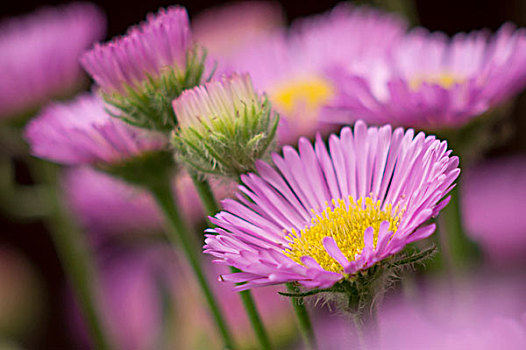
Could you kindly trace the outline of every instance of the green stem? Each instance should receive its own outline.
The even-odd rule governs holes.
[[[220,206],[215,197],[207,180],[201,180],[195,172],[189,171],[193,182],[196,189],[203,205],[204,205],[206,214],[212,216],[216,214],[220,211]]]
[[[243,303],[245,310],[262,349],[272,349],[272,347],[269,336],[265,329],[263,322],[259,314],[258,310],[251,292],[247,290],[239,293]],[[215,215],[220,209],[220,207],[216,200],[207,180],[200,180],[195,173],[191,172],[191,176],[202,202],[208,215]],[[241,271],[231,266],[231,272],[239,272]]]
[[[169,239],[173,244],[182,249],[196,277],[214,318],[216,324],[220,332],[226,349],[235,349],[233,339],[225,321],[225,319],[218,305],[206,278],[199,257],[198,250],[198,245],[180,214],[179,210],[173,198],[169,178],[162,182],[148,187],[157,202],[165,217],[169,224],[166,231]]]
[[[316,350],[317,348],[315,337],[310,318],[308,311],[305,306],[302,298],[292,297],[291,299],[299,325],[300,330],[307,349],[312,350]],[[289,292],[294,293],[298,293],[299,289],[291,283],[287,283],[287,288]]]
[[[35,159],[30,164],[31,170],[35,180],[47,186],[49,191],[43,191],[46,195],[46,202],[51,208],[48,215],[45,219],[62,265],[75,293],[87,325],[93,339],[94,348],[103,350],[111,349],[109,338],[104,331],[101,313],[97,306],[97,301],[95,287],[96,276],[93,261],[87,248],[88,246],[85,238],[71,219],[67,209],[62,202],[60,192],[57,185],[58,166]]]
[[[478,258],[478,249],[475,243],[470,240],[466,235],[463,227],[461,209],[459,201],[459,191],[458,186],[451,193],[451,201],[443,210],[439,218],[439,222],[440,232],[444,239],[444,255],[451,269],[456,270],[465,270],[472,262]]]
[[[245,310],[250,321],[257,338],[260,344],[262,349],[272,349],[270,339],[264,327],[264,325],[258,312],[257,307],[254,300],[251,291],[246,290],[239,293],[240,297],[243,303]],[[231,266],[231,272],[239,272],[241,271]]]

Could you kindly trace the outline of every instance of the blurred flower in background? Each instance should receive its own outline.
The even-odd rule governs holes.
[[[460,33],[450,39],[441,32],[430,33],[424,28],[416,28],[394,43],[388,55],[379,55],[371,59],[350,61],[333,71],[332,75],[337,82],[338,100],[334,105],[338,113],[329,116],[326,121],[348,124],[360,119],[376,124],[387,123],[433,131],[464,126],[474,118],[492,110],[511,100],[523,89],[526,82],[526,31],[508,23],[502,26],[498,32],[491,37],[487,31],[475,31],[468,34]]]
[[[246,45],[243,49],[238,49],[236,54],[220,62],[219,69],[232,70],[250,73],[256,88],[265,92],[281,117],[278,132],[278,141],[282,144],[295,144],[300,136],[313,137],[317,131],[331,131],[330,125],[320,123],[320,118],[324,112],[324,108],[336,98],[337,90],[332,81],[326,76],[326,72],[333,66],[362,59],[366,60],[373,56],[384,54],[395,40],[404,33],[406,25],[404,21],[394,15],[381,12],[368,7],[358,8],[347,5],[341,5],[328,13],[294,22],[289,31],[277,30]]]
[[[163,222],[154,202],[150,195],[144,190],[127,184],[123,181],[106,174],[87,167],[67,169],[63,177],[63,186],[67,201],[82,224],[94,234],[129,234],[135,232],[160,231]]]
[[[147,234],[161,231],[164,222],[151,195],[143,189],[130,185],[119,179],[87,167],[77,167],[66,170],[63,179],[63,187],[67,202],[76,216],[91,235],[103,239],[108,235],[119,235],[121,239],[140,233]],[[195,226],[204,220],[204,211],[194,186],[190,177],[184,170],[180,170],[174,179],[174,194],[177,198],[183,215]],[[212,187],[217,198],[224,198],[232,189],[229,184],[215,181]]]
[[[169,330],[163,329],[163,317],[169,317],[163,313],[170,313],[174,311],[173,305],[164,303],[172,299],[172,294],[176,285],[174,272],[176,268],[174,257],[169,248],[154,245],[147,248],[145,247],[135,251],[111,251],[100,254],[99,268],[100,284],[98,290],[99,299],[103,313],[103,318],[117,349],[128,350],[141,350],[162,348],[164,332]],[[70,316],[73,321],[72,325],[76,334],[75,341],[79,347],[89,348],[90,341],[77,307],[70,309]]]
[[[0,91],[0,118],[8,118],[32,112],[51,99],[70,96],[79,89],[86,82],[78,60],[80,54],[84,51],[95,41],[100,39],[104,36],[106,26],[105,19],[101,11],[91,3],[73,3],[62,7],[44,8],[23,17],[13,18],[0,23]]]
[[[111,250],[103,253],[99,264],[100,268],[101,283],[99,293],[105,321],[119,349],[127,350],[138,349],[221,349],[221,340],[215,334],[209,314],[199,294],[197,285],[191,282],[194,278],[185,263],[167,246],[154,244],[130,250]],[[277,294],[277,288],[268,288],[254,294],[261,311],[264,322],[268,325],[276,345],[286,345],[294,340],[296,333],[289,302]],[[228,322],[233,326],[236,339],[243,349],[256,349],[257,345],[239,296],[227,286],[215,284],[214,288],[225,311]],[[86,346],[89,341],[77,308],[69,315],[74,321],[73,325],[75,333],[78,337],[77,344]],[[228,270],[209,263],[208,268],[211,277]]]
[[[416,288],[416,292],[410,296],[398,293],[387,297],[378,314],[377,321],[365,324],[362,331],[363,343],[367,349],[382,350],[427,349],[432,350],[462,350],[466,349],[491,350],[498,348],[516,350],[523,349],[526,345],[526,303],[524,299],[526,284],[516,276],[498,277],[487,275],[481,275],[458,280],[452,284],[444,279],[432,280]],[[315,319],[319,349],[343,350],[350,348],[348,344],[356,344],[359,336],[351,319],[330,313],[325,312],[317,315]]]
[[[460,280],[452,286],[442,281],[432,283],[414,299],[394,298],[388,301],[378,317],[378,328],[366,331],[368,343],[381,350],[424,349],[437,350],[441,349],[456,350],[470,349],[489,350],[497,348],[517,350],[526,348],[526,304],[524,298],[526,286],[520,278],[514,280],[484,276],[483,277]]]
[[[162,133],[137,128],[108,114],[100,97],[88,93],[77,96],[75,100],[69,102],[52,104],[47,107],[27,125],[25,132],[26,139],[31,146],[33,155],[66,164],[83,164],[100,165],[121,163],[129,159],[141,156],[147,153],[164,149],[167,144],[167,139]]]
[[[192,30],[194,40],[201,44],[213,58],[227,58],[232,57],[242,48],[262,38],[272,32],[280,28],[284,28],[285,23],[283,11],[278,2],[252,1],[243,1],[230,3],[222,6],[207,9],[201,12],[192,19]]]
[[[512,268],[522,269],[526,260],[526,217],[524,213],[526,193],[526,156],[509,156],[488,161],[468,170],[462,182],[462,204],[465,226],[470,237],[481,245],[483,250],[493,263]]]

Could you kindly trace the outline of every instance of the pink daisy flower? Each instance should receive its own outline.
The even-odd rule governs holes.
[[[159,10],[156,15],[150,14],[145,22],[130,29],[127,35],[101,45],[97,44],[94,48],[83,55],[81,59],[81,63],[103,90],[109,93],[113,92],[126,93],[126,88],[135,86],[152,76],[159,75],[164,67],[174,67],[182,70],[186,64],[187,51],[192,44],[188,15],[185,9],[177,6]]]
[[[348,124],[359,118],[375,124],[389,123],[431,130],[436,130],[463,126],[473,119],[511,99],[523,89],[526,82],[526,32],[522,29],[516,29],[512,24],[506,24],[492,37],[485,31],[475,31],[469,34],[459,33],[449,40],[443,33],[430,33],[420,27],[412,31],[394,45],[389,55],[375,57],[377,59],[349,62],[332,73],[336,82],[339,98],[334,104],[338,112],[327,117],[326,121]]]
[[[83,73],[78,60],[81,53],[85,50],[96,40],[100,39],[105,34],[105,20],[103,14],[94,5],[87,3],[74,3],[66,6],[54,8],[44,8],[24,17],[9,19],[0,24],[0,77],[0,116],[3,118],[25,113],[37,108],[51,99],[70,94],[82,84]]]
[[[160,133],[137,128],[109,115],[104,108],[104,104],[98,96],[84,93],[71,102],[53,104],[44,109],[41,114],[29,123],[25,131],[25,137],[31,147],[33,155],[60,163],[69,164],[111,165],[120,163],[147,153],[165,149],[167,145],[167,137]]]
[[[319,136],[314,146],[305,138],[299,139],[299,153],[289,146],[283,147],[283,156],[274,153],[273,160],[277,169],[262,161],[257,162],[257,174],[243,175],[238,200],[228,199],[222,202],[224,210],[210,220],[217,228],[207,230],[205,252],[216,257],[218,263],[234,266],[243,272],[222,276],[226,282],[247,282],[235,290],[295,281],[307,288],[327,288],[339,281],[348,278],[401,251],[407,244],[427,237],[435,231],[435,225],[426,223],[446,205],[449,199],[441,200],[450,190],[460,171],[457,157],[451,157],[446,142],[425,134],[399,128],[393,131],[390,126],[368,128],[363,122],[357,122],[354,129],[344,128],[340,136],[332,135],[329,139],[329,149]]]
[[[280,113],[281,118],[278,133],[279,142],[283,144],[295,144],[300,135],[311,137],[321,129],[326,131],[330,129],[325,123],[320,123],[320,118],[324,113],[324,107],[332,103],[336,96],[336,87],[330,78],[326,76],[326,71],[335,66],[354,59],[365,58],[387,52],[393,41],[404,33],[406,24],[398,17],[367,8],[357,8],[341,5],[329,13],[297,21],[292,26],[289,32],[278,31],[248,46],[226,61],[228,69],[250,73],[256,88],[266,92],[275,109]]]

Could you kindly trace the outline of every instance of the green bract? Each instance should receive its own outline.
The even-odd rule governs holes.
[[[257,159],[263,158],[274,138],[280,117],[272,111],[269,101],[265,98],[262,103],[247,104],[244,109],[235,111],[236,115],[228,117],[214,116],[209,116],[208,120],[203,117],[197,124],[179,129],[173,133],[172,142],[179,157],[194,169],[201,173],[218,175],[237,178],[243,173],[254,171],[254,166]]]

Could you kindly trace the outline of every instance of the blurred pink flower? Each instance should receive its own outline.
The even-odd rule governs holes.
[[[338,92],[338,99],[333,105],[339,113],[330,114],[326,121],[344,124],[349,124],[358,119],[380,125],[385,123],[428,130],[437,130],[464,126],[474,118],[510,100],[523,89],[526,83],[526,31],[507,23],[492,37],[485,31],[475,31],[468,34],[460,33],[451,38],[440,32],[430,33],[422,28],[414,29],[404,37],[394,43],[389,55],[377,56],[372,59],[349,61],[345,66],[334,70],[331,74],[335,80]]]
[[[510,266],[520,262],[526,262],[526,217],[524,213],[526,193],[526,156],[516,156],[492,160],[467,171],[462,183],[462,204],[465,226],[470,237],[481,245],[484,252],[496,263]]]
[[[378,312],[378,325],[368,324],[364,325],[364,339],[367,349],[382,350],[406,350],[410,349],[443,350],[464,350],[469,349],[486,350],[503,349],[517,350],[526,348],[526,302],[524,298],[526,286],[518,276],[502,278],[487,275],[463,280],[458,279],[454,285],[441,281],[433,281],[420,287],[416,295],[409,297],[398,295],[389,296]],[[320,314],[314,319],[319,349],[343,350],[360,348],[355,326],[349,318],[333,314],[328,315]]]
[[[209,54],[216,58],[226,58],[231,57],[236,54],[238,50],[276,29],[284,26],[284,17],[282,9],[279,3],[263,1],[243,1],[241,2],[229,3],[223,6],[207,9],[197,15],[192,21],[192,29],[194,40],[198,42],[204,46]]]
[[[86,228],[96,235],[100,234],[104,235],[109,234],[119,234],[124,239],[128,233],[145,233],[161,230],[164,222],[151,195],[144,190],[128,184],[121,180],[88,167],[78,167],[66,170],[63,179],[63,186],[67,202],[76,216]],[[174,179],[174,192],[183,214],[191,223],[197,224],[204,220],[204,211],[190,176],[182,169]],[[230,189],[228,185],[215,182],[213,186],[213,191],[218,198],[223,198],[229,193]]]
[[[104,319],[117,349],[128,350],[157,349],[161,348],[172,349],[220,348],[221,341],[214,331],[214,326],[190,269],[168,246],[151,245],[124,251],[115,250],[107,251],[100,261],[100,279],[99,300],[102,307]],[[290,304],[287,300],[279,296],[275,288],[267,288],[256,293],[255,297],[264,320],[278,342],[289,340],[294,333],[294,326]],[[239,296],[229,288],[215,283],[216,294],[239,343],[254,349],[254,337]],[[89,339],[77,309],[73,308],[70,315],[73,320],[73,329],[76,333],[79,345],[89,344]],[[212,264],[207,264],[208,270],[211,278],[225,269]],[[168,323],[162,323],[162,317],[167,317]]]
[[[231,58],[226,60],[224,69],[250,73],[256,88],[267,93],[274,107],[280,114],[281,118],[278,132],[279,142],[283,144],[295,144],[299,136],[313,137],[316,131],[329,131],[331,126],[320,122],[320,118],[325,112],[324,108],[336,98],[336,87],[325,73],[332,67],[385,53],[396,38],[403,35],[406,25],[402,20],[395,16],[364,7],[356,8],[346,5],[341,5],[328,13],[300,20],[294,22],[289,32],[278,30],[248,45]]]
[[[172,297],[176,286],[175,274],[172,272],[176,267],[172,250],[158,246],[154,246],[139,250],[122,252],[114,251],[100,260],[99,283],[98,295],[105,325],[117,349],[128,350],[154,349],[159,343],[163,330],[162,324],[163,310],[161,295],[161,288],[165,288],[168,298]],[[72,326],[77,336],[76,340],[77,344],[87,346],[90,342],[83,320],[79,313],[78,309],[75,304],[75,308],[70,309],[70,316],[73,321]]]
[[[524,297],[526,291],[524,283],[487,276],[477,281],[468,280],[460,281],[452,288],[444,285],[433,285],[416,300],[405,300],[398,298],[388,301],[380,313],[378,333],[370,333],[369,341],[381,350],[423,349],[438,350],[442,349],[455,350],[473,349],[482,350],[492,350],[497,348],[517,350],[526,348],[526,305]]]
[[[161,133],[138,128],[131,125],[108,114],[100,97],[90,94],[83,94],[70,102],[52,104],[45,108],[41,113],[28,124],[25,130],[25,137],[31,147],[32,154],[38,157],[65,164],[88,164],[92,165],[115,164],[146,153],[165,149],[167,145],[167,137]]]
[[[145,190],[134,187],[116,178],[88,167],[79,167],[66,170],[63,179],[63,186],[67,201],[77,218],[91,231],[95,233],[113,233],[124,234],[133,231],[156,231],[162,228],[163,219],[150,195]]]
[[[79,55],[95,41],[102,38],[105,32],[106,23],[103,15],[99,9],[90,3],[73,3],[65,6],[53,8],[44,8],[23,17],[8,19],[0,24],[0,91],[0,117],[10,117],[27,112],[39,107],[51,99],[71,94],[78,88],[84,75],[78,61]]]

